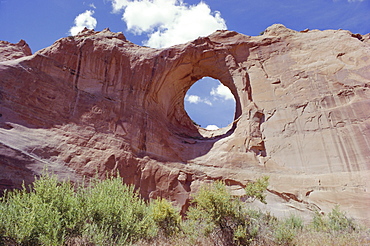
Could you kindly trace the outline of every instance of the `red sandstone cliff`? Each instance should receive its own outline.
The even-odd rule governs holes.
[[[280,25],[272,25],[259,37],[250,37],[230,31],[218,31],[209,36],[165,49],[153,49],[136,45],[126,40],[122,33],[113,33],[106,29],[100,32],[86,30],[73,37],[60,39],[51,46],[32,55],[27,45],[22,41],[16,45],[0,42],[0,188],[20,187],[22,180],[29,182],[46,166],[63,178],[78,180],[84,175],[93,176],[97,171],[103,178],[106,171],[118,170],[125,181],[137,185],[144,197],[165,196],[185,207],[191,193],[196,191],[201,183],[223,178],[236,194],[248,182],[266,174],[271,176],[266,208],[277,214],[286,214],[289,210],[308,211],[318,208],[328,212],[337,202],[354,217],[370,223],[369,203],[370,143],[370,35],[356,35],[344,30],[311,31],[297,32]],[[236,100],[235,121],[228,128],[212,131],[196,128],[184,110],[184,96],[193,83],[205,76],[216,78],[231,90]]]

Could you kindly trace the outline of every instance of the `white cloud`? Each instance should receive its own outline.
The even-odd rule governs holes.
[[[216,130],[220,128],[216,125],[209,125],[204,129],[209,130]]]
[[[90,3],[92,4],[89,4],[89,7],[96,9],[96,5],[95,7],[94,3]]]
[[[113,12],[116,13],[123,10],[122,20],[126,22],[128,30],[136,34],[148,33],[148,39],[144,43],[145,45],[156,48],[168,47],[172,45],[183,43],[193,40],[201,36],[206,36],[219,29],[227,29],[224,19],[218,11],[212,13],[210,8],[206,3],[201,2],[196,5],[187,5],[181,0],[112,0]]]
[[[193,95],[186,95],[185,100],[189,102],[189,103],[193,103],[196,104],[200,102],[201,100],[199,96]]]
[[[210,95],[214,96],[215,97],[220,97],[224,99],[225,100],[235,100],[233,95],[228,87],[224,86],[223,84],[219,84],[216,88],[212,88]]]
[[[89,29],[93,29],[95,28],[97,24],[97,20],[91,15],[95,14],[93,10],[86,10],[85,12],[78,15],[74,20],[75,26],[71,27],[72,28],[68,31],[71,35],[75,35],[77,34],[85,28],[85,27]]]
[[[206,105],[212,106],[212,102],[211,101],[207,99],[203,99],[203,103],[208,104]]]
[[[212,106],[212,102],[206,98],[202,98],[196,95],[186,95],[185,97],[185,101],[189,102],[190,103],[196,104],[200,103],[204,103],[210,106]]]
[[[127,6],[129,1],[127,0],[111,0],[112,2],[113,12],[116,13],[120,12],[123,9]]]

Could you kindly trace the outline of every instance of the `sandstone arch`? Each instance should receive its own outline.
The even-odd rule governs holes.
[[[204,38],[195,41],[198,45],[202,44],[204,47],[200,50],[193,51],[194,46],[190,46],[181,53],[185,54],[192,53],[192,57],[180,54],[177,58],[174,65],[169,62],[164,63],[167,68],[166,70],[159,68],[160,73],[159,80],[153,79],[153,84],[155,87],[150,93],[156,94],[152,101],[148,101],[148,106],[157,104],[164,109],[164,113],[170,123],[183,134],[191,136],[198,136],[197,131],[186,114],[184,110],[183,100],[188,89],[199,80],[204,77],[211,77],[218,80],[224,85],[228,87],[235,97],[236,101],[235,120],[242,114],[241,100],[248,101],[242,91],[245,88],[236,88],[241,86],[235,83],[233,79],[240,79],[240,73],[231,74],[230,69],[227,64],[226,58],[228,54],[213,49],[214,46],[208,38]],[[178,53],[174,47],[172,51]],[[169,54],[171,51],[166,50]],[[163,74],[166,75],[162,79]]]
[[[126,182],[135,184],[146,198],[165,196],[185,207],[191,193],[196,191],[201,183],[223,178],[237,194],[247,182],[263,174],[270,175],[271,186],[268,193],[270,208],[283,215],[290,210],[307,211],[315,207],[328,211],[333,203],[338,203],[354,217],[370,221],[368,212],[370,163],[370,133],[369,128],[370,82],[369,34],[359,39],[347,31],[337,30],[297,32],[275,24],[258,37],[250,37],[230,31],[219,31],[189,43],[164,49],[154,49],[138,46],[126,40],[122,33],[113,33],[108,30],[100,32],[86,30],[73,37],[60,39],[51,46],[30,56],[25,45],[11,45],[10,49],[19,49],[14,59],[7,55],[0,62],[0,169],[0,188],[19,187],[23,180],[30,181],[33,174],[39,174],[45,164],[61,177],[70,176],[77,181],[82,175],[93,176],[97,171],[103,178],[106,172],[118,170]],[[183,98],[188,88],[205,75],[217,79],[230,89],[236,100],[235,120],[230,131],[206,136],[192,124],[183,107]],[[0,46],[0,50],[7,49],[7,45]]]

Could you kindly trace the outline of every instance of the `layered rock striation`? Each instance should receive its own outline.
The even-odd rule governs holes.
[[[76,36],[60,39],[51,46],[32,54],[23,41],[15,45],[2,42],[0,52],[0,188],[20,187],[22,180],[29,182],[46,167],[60,176],[77,182],[84,176],[105,176],[105,172],[118,171],[127,183],[135,184],[145,198],[165,197],[177,202],[185,211],[191,195],[203,183],[222,178],[234,193],[238,194],[247,183],[263,175],[270,175],[267,210],[283,215],[292,210],[306,212],[318,209],[328,212],[337,202],[354,217],[370,223],[369,205],[370,139],[370,36],[355,34],[342,30],[307,30],[299,32],[288,29],[281,25],[272,25],[260,36],[252,37],[224,30],[185,44],[163,49],[155,49],[139,46],[127,41],[122,33],[113,33],[106,29],[100,32],[85,29]],[[187,91],[196,81],[207,76],[217,79],[231,90],[236,100],[235,120],[229,127],[209,132],[194,125],[184,109],[184,98]]]

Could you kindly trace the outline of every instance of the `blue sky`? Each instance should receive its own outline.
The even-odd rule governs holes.
[[[280,23],[294,30],[315,29],[346,29],[356,33],[365,34],[370,32],[370,0],[222,0],[182,0],[85,0],[0,0],[0,39],[14,43],[23,38],[30,46],[33,52],[51,45],[57,39],[73,34],[85,26],[99,30],[109,27],[111,31],[117,32],[122,31],[129,40],[137,44],[155,47],[164,47],[194,39],[200,36],[205,36],[218,29],[230,29],[248,35],[257,35],[271,25],[275,23]],[[195,84],[188,92],[185,102],[185,108],[193,120],[204,127],[211,125],[223,127],[233,120],[234,110],[234,102],[228,91],[216,81],[207,78]]]

